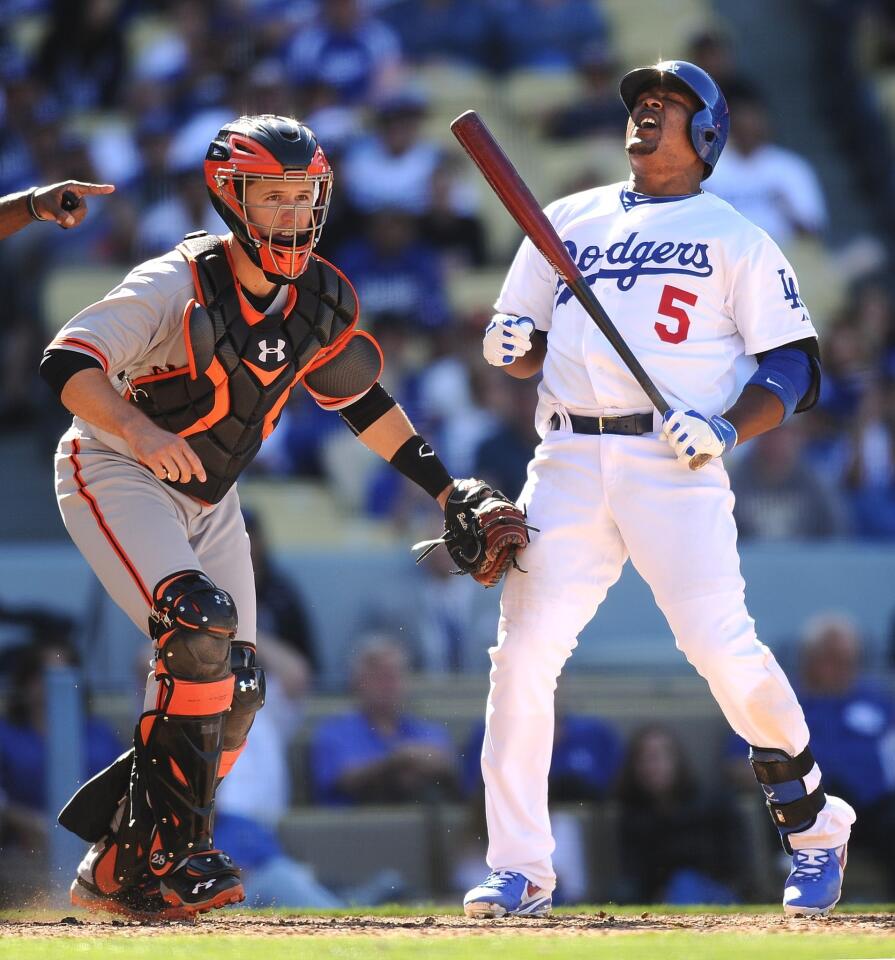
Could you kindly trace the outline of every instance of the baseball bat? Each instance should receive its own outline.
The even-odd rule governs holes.
[[[569,289],[610,343],[661,415],[671,408],[632,352],[593,292],[535,198],[484,122],[474,110],[468,110],[451,122],[451,130],[511,215],[534,245],[568,285]]]

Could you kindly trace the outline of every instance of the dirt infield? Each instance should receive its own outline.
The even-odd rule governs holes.
[[[44,938],[60,937],[94,939],[135,938],[158,935],[161,929],[180,935],[211,936],[292,937],[337,937],[341,935],[450,937],[502,933],[548,936],[624,935],[678,930],[694,933],[788,933],[797,932],[889,936],[895,941],[895,915],[888,913],[849,914],[825,918],[789,919],[771,914],[685,915],[665,915],[646,912],[637,916],[618,916],[608,913],[559,915],[547,918],[508,918],[496,921],[473,921],[463,917],[439,915],[412,917],[355,916],[333,917],[306,916],[284,917],[257,915],[232,911],[189,922],[144,923],[116,920],[99,920],[70,917],[54,920],[0,920],[0,938]]]

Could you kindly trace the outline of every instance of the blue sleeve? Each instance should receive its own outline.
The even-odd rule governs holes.
[[[755,373],[748,381],[748,385],[755,385],[767,390],[779,398],[784,406],[784,421],[794,413],[799,403],[812,386],[814,375],[810,358],[803,350],[785,346],[769,351],[763,356]]]

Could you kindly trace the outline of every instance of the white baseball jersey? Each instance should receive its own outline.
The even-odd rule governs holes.
[[[757,366],[754,355],[789,342],[817,335],[800,295],[793,268],[770,237],[710,192],[681,197],[650,197],[632,192],[626,183],[619,183],[578,193],[552,203],[545,211],[588,283],[637,358],[673,408],[694,409],[706,415],[721,414],[732,404]],[[544,365],[537,420],[542,437],[551,415],[558,410],[590,415],[623,415],[652,408],[645,394],[599,329],[532,243],[525,238],[515,258],[495,306],[502,313],[531,317],[539,330],[547,332],[549,347]]]

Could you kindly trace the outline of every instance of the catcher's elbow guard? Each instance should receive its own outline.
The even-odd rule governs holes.
[[[303,376],[302,383],[319,405],[327,410],[339,410],[355,402],[368,392],[378,380],[383,368],[383,355],[378,342],[369,334],[361,330],[355,330],[339,352]]]

